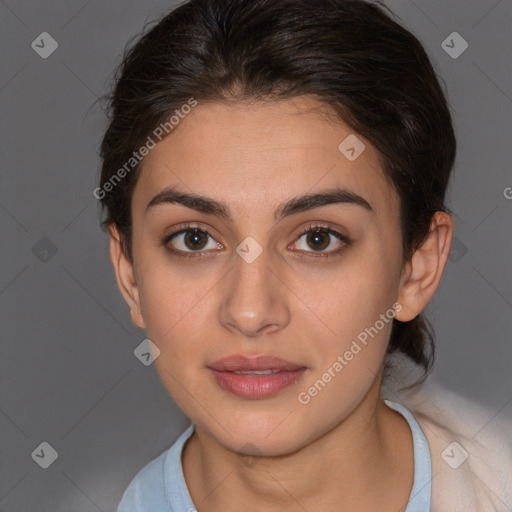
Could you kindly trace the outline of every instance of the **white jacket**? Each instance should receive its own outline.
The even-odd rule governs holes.
[[[402,404],[412,412],[423,431],[429,445],[432,464],[432,491],[431,512],[512,512],[512,418],[504,418],[442,387],[431,374],[423,384],[412,390],[398,389],[417,381],[423,370],[403,354],[392,354],[388,359],[394,366],[385,376],[380,396]]]

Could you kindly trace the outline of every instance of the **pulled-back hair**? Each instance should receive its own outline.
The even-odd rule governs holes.
[[[308,95],[328,105],[353,131],[369,140],[378,151],[385,176],[399,195],[403,263],[407,262],[428,235],[433,214],[437,211],[449,211],[444,200],[455,156],[456,142],[447,102],[427,54],[417,38],[399,24],[381,3],[356,0],[188,0],[164,17],[133,44],[128,43],[114,78],[114,86],[107,98],[110,123],[101,143],[102,166],[98,197],[106,214],[102,226],[115,225],[119,231],[125,253],[133,262],[131,240],[131,197],[140,172],[140,165],[136,165],[112,186],[105,187],[148,138],[154,130],[193,98],[197,102],[270,101]],[[421,315],[408,322],[393,321],[388,353],[401,351],[429,372],[434,358],[433,332],[428,320]]]

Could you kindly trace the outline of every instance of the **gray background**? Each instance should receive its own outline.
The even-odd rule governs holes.
[[[107,89],[126,41],[175,4],[171,1],[54,0],[45,2],[9,0],[0,3],[1,78],[0,83],[2,172],[0,194],[1,265],[0,286],[1,349],[0,358],[0,511],[5,512],[73,512],[114,511],[125,487],[138,470],[170,445],[189,423],[164,390],[153,366],[145,366],[132,354],[146,334],[131,324],[127,309],[117,289],[108,257],[106,236],[99,228],[99,208],[92,194],[99,171],[98,142],[107,123],[97,100]],[[424,44],[439,74],[445,79],[459,144],[457,163],[448,196],[448,205],[454,213],[456,236],[450,260],[438,292],[427,310],[437,333],[437,361],[434,375],[448,388],[489,407],[497,417],[512,413],[512,342],[511,203],[503,193],[511,184],[511,0],[392,0],[389,5]],[[49,32],[60,46],[48,59],[42,59],[30,45],[43,32]],[[42,469],[30,455],[44,441],[58,451],[58,459],[47,469]],[[469,43],[469,48],[455,60],[440,45],[455,30]]]

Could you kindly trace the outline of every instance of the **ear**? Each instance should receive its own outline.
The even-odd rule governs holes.
[[[116,276],[117,283],[121,293],[130,309],[131,318],[134,324],[141,328],[145,328],[145,324],[141,312],[139,293],[133,270],[133,266],[122,247],[120,234],[115,226],[111,225],[109,228],[110,240],[110,258],[113,265]]]
[[[423,311],[433,296],[439,284],[450,253],[453,235],[453,221],[449,214],[439,211],[434,214],[432,219],[429,234],[424,242],[413,254],[411,258],[404,267],[397,302],[402,305],[402,309],[395,314],[396,319],[403,322],[410,321]]]

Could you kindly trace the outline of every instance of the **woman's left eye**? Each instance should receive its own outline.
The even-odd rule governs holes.
[[[314,252],[321,253],[320,256],[328,256],[328,253],[338,253],[348,242],[347,238],[338,232],[327,227],[317,226],[312,226],[308,228],[299,236],[298,241],[294,244],[299,251],[308,252]]]

